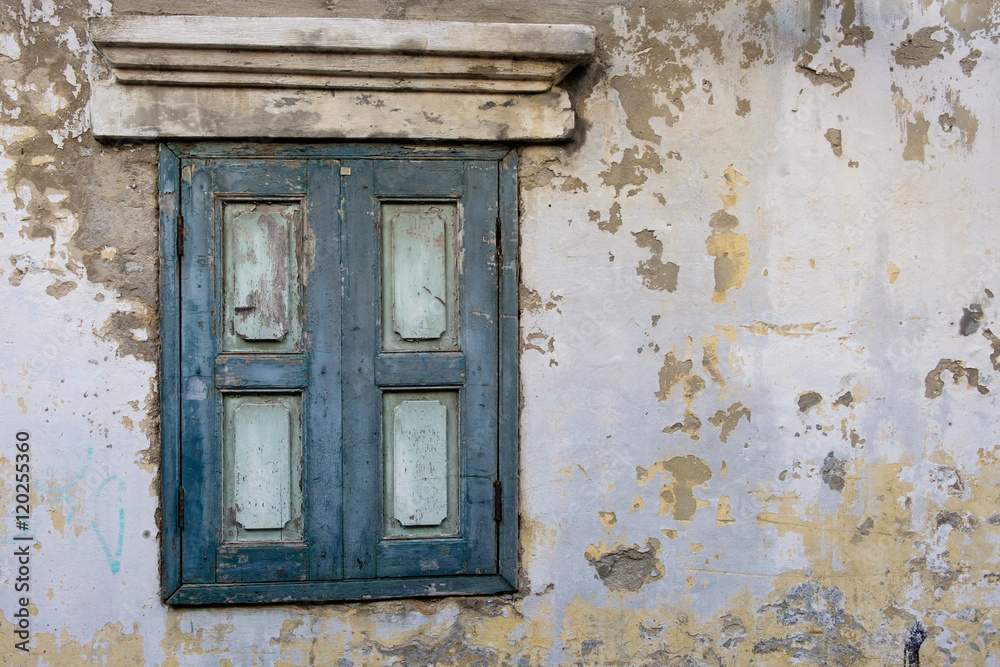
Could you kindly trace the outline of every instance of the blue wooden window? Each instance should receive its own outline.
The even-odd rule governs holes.
[[[343,600],[408,596],[498,593],[513,590],[516,582],[517,381],[516,154],[495,148],[436,148],[166,144],[160,153],[162,335],[163,597],[171,605]]]

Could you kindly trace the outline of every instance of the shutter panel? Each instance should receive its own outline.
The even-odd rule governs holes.
[[[357,357],[349,367],[374,367],[375,383],[359,375],[361,405],[352,413],[365,416],[363,456],[356,457],[348,477],[363,480],[365,505],[357,510],[364,520],[355,522],[356,541],[375,553],[374,563],[354,576],[399,577],[493,573],[497,568],[496,527],[493,518],[493,489],[497,459],[497,327],[498,317],[495,231],[498,174],[496,162],[478,161],[374,161],[355,186],[366,194],[349,210],[359,218],[354,234],[367,233],[363,252],[349,255],[355,279],[366,281],[360,295],[348,290],[349,306],[366,341],[356,343]]]
[[[309,312],[317,306],[326,310],[339,287],[324,279],[330,269],[305,273],[304,269],[339,264],[337,238],[339,227],[337,216],[313,214],[318,205],[328,208],[336,184],[331,163],[246,160],[191,160],[183,165],[182,209],[187,230],[181,266],[182,341],[181,360],[182,408],[182,485],[185,490],[183,580],[190,583],[287,581],[338,577],[339,553],[328,546],[338,541],[339,525],[323,533],[322,544],[306,538],[306,525],[324,523],[314,515],[317,509],[338,512],[339,492],[336,484],[312,491],[305,482],[309,470],[325,464],[327,471],[339,469],[339,456],[310,451],[308,433],[321,431],[337,439],[340,421],[340,389],[337,364],[339,337],[321,329],[313,335]],[[339,302],[324,312],[325,325],[339,321]],[[303,256],[306,239],[324,238],[313,249],[308,263]],[[309,227],[314,221],[327,227],[321,235]],[[316,177],[317,186],[309,189],[310,176]]]

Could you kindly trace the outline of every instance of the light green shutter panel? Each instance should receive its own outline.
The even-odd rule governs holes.
[[[448,517],[448,462],[447,407],[436,400],[409,400],[402,402],[393,409],[393,465],[394,517],[404,526],[438,526]]]
[[[247,530],[281,529],[290,517],[291,494],[290,494],[292,427],[291,415],[285,406],[272,403],[244,403],[236,408],[233,417],[234,498],[236,521]]]

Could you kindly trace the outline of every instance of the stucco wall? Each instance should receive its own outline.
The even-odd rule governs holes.
[[[135,12],[203,13],[201,1],[9,0],[0,5],[0,580],[0,663],[62,665],[675,664],[679,665],[902,664],[907,643],[923,665],[1000,665],[1000,636],[994,627],[1000,578],[1000,417],[997,231],[999,9],[988,1],[684,2],[339,0],[211,4],[213,13],[590,23],[598,30],[598,58],[567,81],[579,112],[577,136],[571,143],[523,149],[521,163],[521,589],[518,596],[305,606],[169,609],[159,603],[156,146],[100,145],[88,134],[88,81],[97,66],[84,17]],[[30,431],[33,470],[30,653],[15,649],[14,435]]]

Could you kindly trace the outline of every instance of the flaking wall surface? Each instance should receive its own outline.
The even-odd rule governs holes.
[[[521,411],[520,415],[521,589],[516,596],[304,606],[169,609],[159,601],[159,470],[156,146],[151,144],[100,145],[89,133],[89,83],[103,68],[88,40],[85,17],[136,12],[200,13],[206,5],[195,1],[5,0],[0,6],[0,559],[0,663],[16,665],[671,665],[903,665],[906,648],[925,665],[999,665],[1000,503],[1000,367],[998,189],[1000,10],[985,0],[590,2],[555,0],[215,2],[214,14],[589,23],[598,29],[598,56],[566,82],[580,114],[572,142],[521,149]],[[32,448],[31,638],[27,654],[15,648],[14,439],[17,430],[30,431]]]

